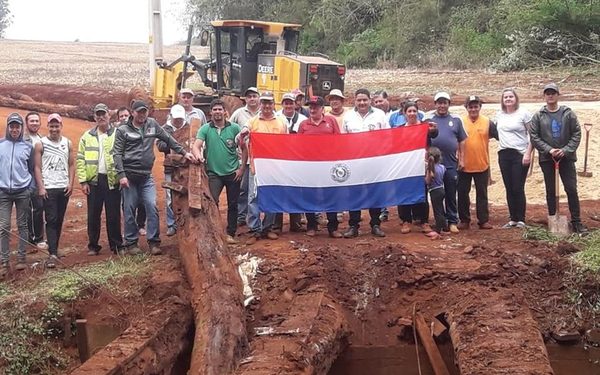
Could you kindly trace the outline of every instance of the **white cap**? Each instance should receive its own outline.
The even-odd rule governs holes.
[[[443,92],[443,91],[435,94],[434,98],[434,102],[436,102],[440,99],[446,99],[449,101],[451,100],[450,96],[447,92]]]
[[[171,118],[175,119],[179,118],[181,119],[185,119],[185,115],[186,115],[184,107],[181,105],[177,104],[173,106],[172,105],[170,112]]]

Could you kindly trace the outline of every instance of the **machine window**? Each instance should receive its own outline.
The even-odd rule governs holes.
[[[269,49],[267,44],[263,43],[263,33],[261,29],[247,29],[246,36],[246,57],[247,61],[252,62],[256,62],[258,59],[258,54],[262,53],[265,49]]]

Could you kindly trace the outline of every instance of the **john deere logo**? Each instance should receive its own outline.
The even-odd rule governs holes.
[[[350,176],[350,170],[347,165],[343,164],[337,164],[332,167],[331,172],[331,177],[334,181],[339,182],[341,183],[347,181]]]
[[[275,73],[274,72],[274,66],[266,65],[259,64],[257,69],[258,73],[271,74]]]

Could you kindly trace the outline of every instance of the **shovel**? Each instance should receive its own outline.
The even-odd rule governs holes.
[[[548,215],[548,226],[550,233],[559,235],[566,236],[570,234],[569,228],[568,221],[566,216],[560,215],[559,206],[559,198],[560,194],[559,181],[559,166],[560,160],[553,158],[554,162],[555,182],[555,194],[556,210],[555,215]]]

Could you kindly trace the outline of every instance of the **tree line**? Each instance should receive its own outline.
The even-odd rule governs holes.
[[[489,68],[509,71],[539,66],[560,65],[574,66],[585,65],[600,65],[600,0],[317,0],[257,0],[245,2],[230,0],[211,1],[205,0],[186,0],[195,24],[203,24],[214,19],[249,19],[299,23],[303,25],[300,52],[321,52],[351,67],[384,67]]]

